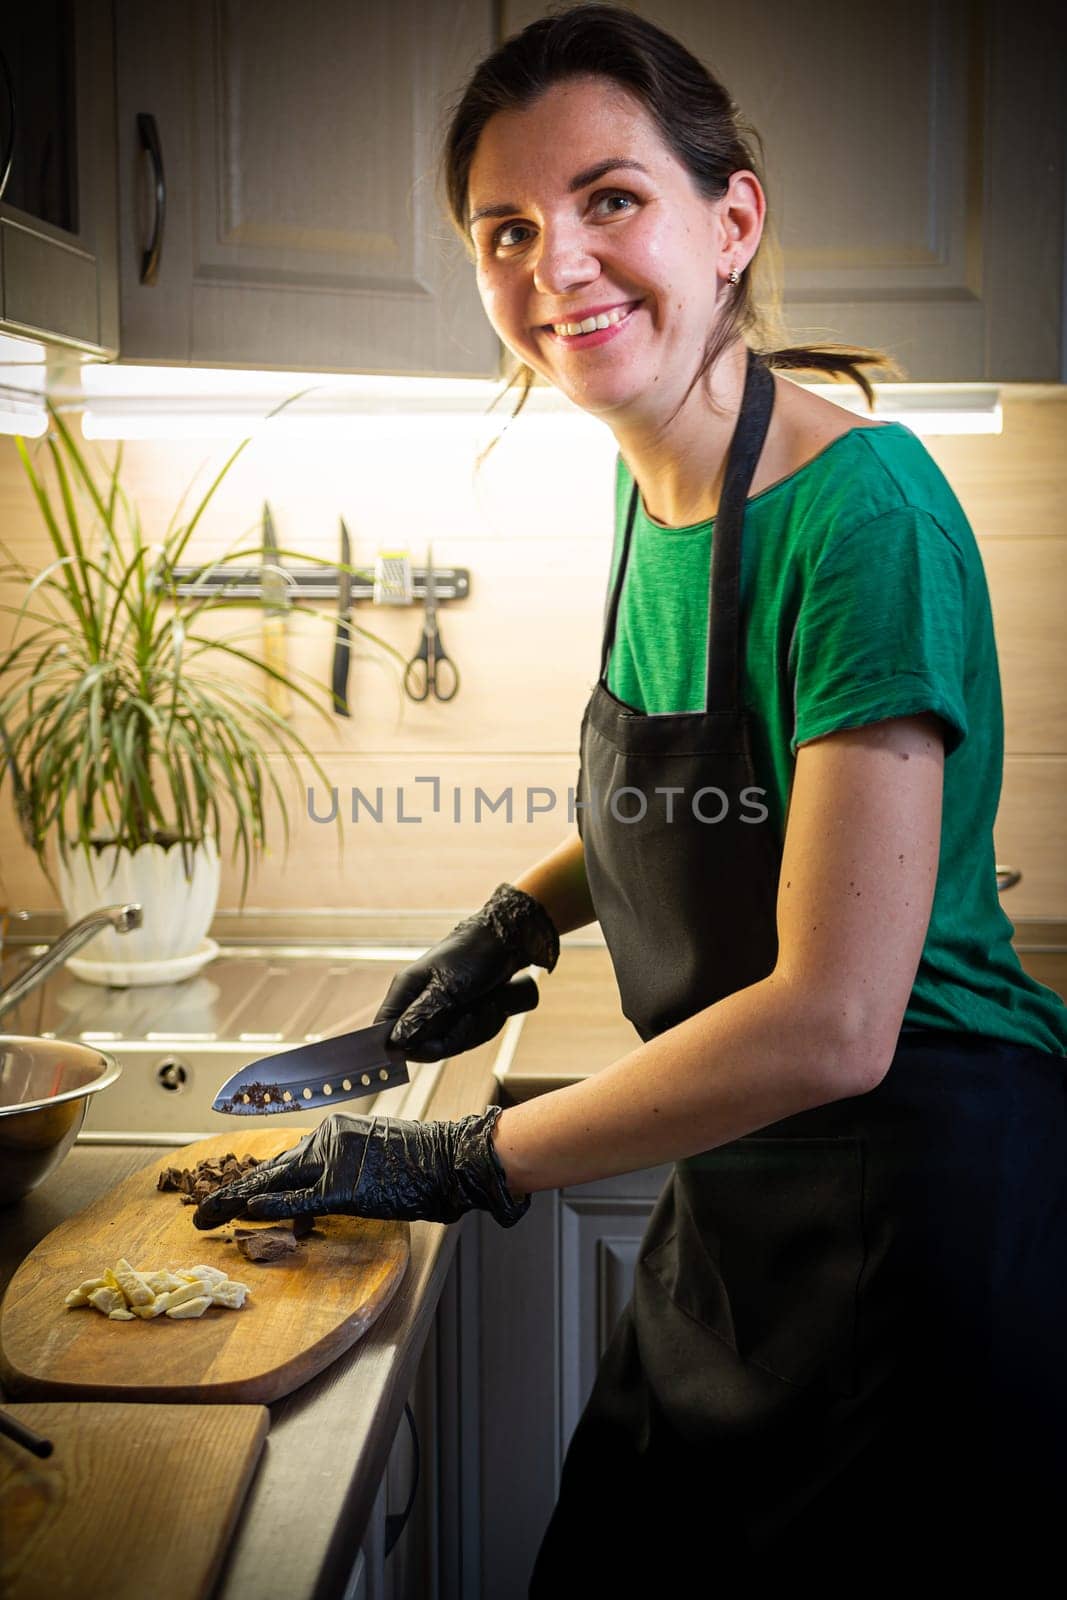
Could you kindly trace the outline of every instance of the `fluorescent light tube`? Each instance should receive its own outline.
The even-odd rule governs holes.
[[[889,384],[875,386],[875,418],[900,422],[919,435],[998,434],[1004,430],[998,386],[926,385]],[[865,417],[870,415],[865,398],[854,384],[803,384],[807,389],[851,412]]]
[[[373,443],[415,426],[423,439],[427,430],[439,437],[479,419],[497,429],[508,420],[515,395],[502,395],[502,380],[421,378],[187,368],[129,367],[111,364],[88,366],[81,373],[84,397],[83,432],[90,439],[204,438],[241,437],[269,426],[273,438],[341,437]],[[992,385],[875,384],[877,418],[899,421],[919,435],[1002,432],[1002,416],[998,388]],[[585,417],[581,410],[551,386],[535,384],[518,422],[537,417]],[[852,383],[801,385],[849,411],[868,416],[865,398]],[[266,415],[289,398],[292,402],[275,417]]]

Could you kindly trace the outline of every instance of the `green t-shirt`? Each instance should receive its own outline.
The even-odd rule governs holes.
[[[782,839],[798,744],[818,736],[891,718],[933,712],[943,721],[946,753],[939,869],[928,932],[905,1018],[910,1026],[971,1032],[1067,1056],[1067,1004],[1023,971],[1011,942],[1013,927],[998,898],[992,833],[1002,782],[1003,720],[998,662],[985,572],[972,530],[947,481],[918,438],[899,422],[849,430],[799,469],[748,500],[742,549],[741,602],[746,625],[744,691],[754,722],[753,757],[772,821]],[[714,519],[674,530],[649,521],[639,498],[607,685],[618,698],[644,713],[661,714],[704,709],[709,568]],[[614,579],[622,544],[633,478],[620,456],[617,463]]]

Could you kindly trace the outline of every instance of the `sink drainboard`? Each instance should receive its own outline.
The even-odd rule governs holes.
[[[7,1015],[4,1031],[91,1043],[114,1057],[124,1069],[117,1082],[91,1102],[78,1142],[179,1145],[233,1128],[236,1119],[211,1110],[211,1103],[225,1079],[244,1064],[303,1043],[370,1025],[395,975],[423,951],[423,947],[225,947],[209,965],[182,983],[121,989],[84,983],[64,968]],[[365,1099],[343,1102],[351,1112],[417,1116],[428,1099],[437,1065],[411,1065],[412,1082]],[[297,1125],[312,1126],[331,1112],[327,1109],[294,1113]]]

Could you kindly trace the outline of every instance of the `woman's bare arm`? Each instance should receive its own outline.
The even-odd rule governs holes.
[[[504,1110],[495,1127],[494,1143],[513,1193],[520,1194],[620,1174],[709,1150],[811,1107],[867,1092],[884,1076],[893,1057],[928,927],[939,860],[943,758],[941,727],[935,718],[914,716],[832,734],[799,748],[778,895],[779,959],[771,976],[712,1005],[585,1080]]]
[[[556,849],[516,880],[514,886],[528,894],[542,905],[561,935],[585,926],[595,920],[596,914],[591,901],[585,870],[583,843],[576,830]]]

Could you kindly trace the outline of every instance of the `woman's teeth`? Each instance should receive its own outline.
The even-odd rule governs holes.
[[[633,308],[626,306],[614,308],[609,312],[586,318],[579,323],[561,323],[551,325],[554,332],[560,336],[571,337],[607,328],[621,322]]]

